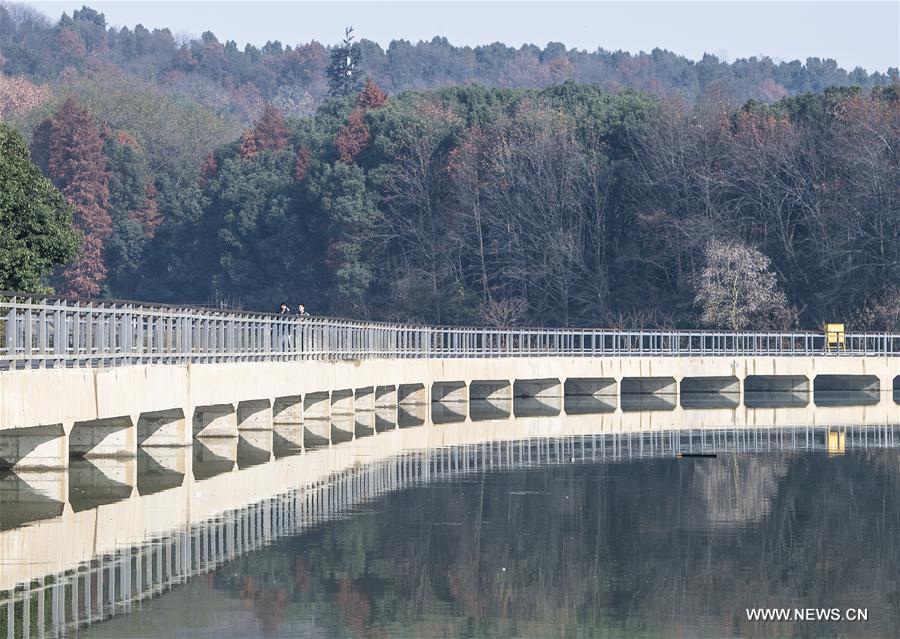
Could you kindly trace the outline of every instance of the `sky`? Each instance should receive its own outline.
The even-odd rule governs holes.
[[[109,25],[134,27],[137,23],[149,28],[169,27],[176,36],[196,36],[211,30],[220,41],[235,40],[242,48],[247,42],[259,46],[272,39],[291,45],[315,40],[329,45],[340,41],[345,26],[352,25],[358,37],[375,41],[385,47],[394,39],[427,40],[440,34],[456,45],[474,45],[498,42],[517,47],[525,43],[543,46],[549,41],[563,42],[568,48],[646,51],[659,47],[698,60],[706,51],[729,61],[765,54],[777,61],[811,57],[834,58],[844,69],[859,66],[871,72],[900,66],[900,1],[872,2],[857,1],[739,2],[735,1],[527,2],[383,2],[375,1],[281,2],[163,1],[69,2],[35,0],[27,3],[55,19],[86,4],[105,14]]]

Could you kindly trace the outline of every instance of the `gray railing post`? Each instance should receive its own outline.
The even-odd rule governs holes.
[[[10,302],[10,306],[7,315],[5,329],[5,349],[6,355],[11,361],[17,359],[17,354],[18,350],[17,345],[18,338],[17,313],[15,302],[16,298],[12,297]]]

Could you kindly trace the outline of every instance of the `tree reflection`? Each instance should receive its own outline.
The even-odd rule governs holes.
[[[373,508],[237,560],[216,585],[251,603],[265,633],[276,633],[285,618],[313,623],[335,636],[658,636],[689,635],[818,636],[851,630],[854,636],[891,636],[900,623],[897,575],[900,571],[898,451],[885,450],[834,457],[816,454],[724,455],[716,459],[682,459],[570,465],[472,475],[384,496]],[[868,607],[869,623],[853,625],[750,623],[743,612],[747,607]]]

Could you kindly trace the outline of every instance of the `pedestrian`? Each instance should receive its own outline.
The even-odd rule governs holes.
[[[278,312],[280,314],[286,314],[290,313],[288,305],[284,302],[283,301],[280,305]]]
[[[297,314],[299,316],[309,316],[309,313],[305,310],[305,306],[301,303],[298,307]]]

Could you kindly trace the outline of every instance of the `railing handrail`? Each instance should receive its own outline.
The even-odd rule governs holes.
[[[824,333],[809,331],[735,331],[711,329],[642,329],[432,326],[277,313],[263,313],[190,306],[161,305],[125,300],[96,300],[0,291],[0,369],[39,367],[108,366],[141,363],[160,363],[327,359],[534,356],[622,356],[653,355],[670,356],[809,355],[814,354],[900,357],[900,333],[866,332],[846,334],[839,350],[828,350]]]

